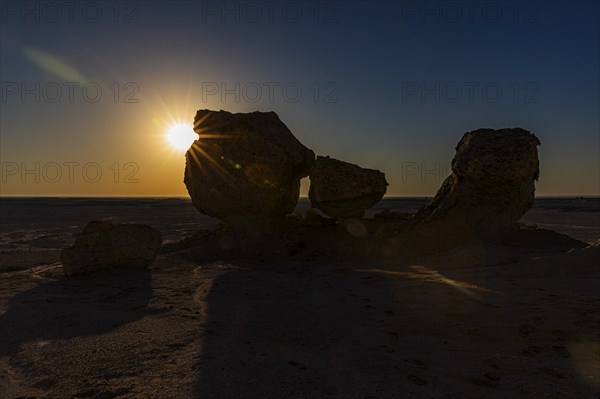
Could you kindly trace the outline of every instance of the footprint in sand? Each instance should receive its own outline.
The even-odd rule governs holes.
[[[396,352],[396,350],[387,345],[383,344],[385,345],[379,345],[378,348],[388,353],[392,353]]]
[[[500,378],[498,375],[491,373],[487,373],[480,377],[472,377],[470,380],[471,383],[478,386],[482,386],[490,388],[494,388],[498,386]]]
[[[428,367],[427,363],[419,359],[413,359],[412,361],[412,365],[413,364],[420,368],[424,370],[428,368]]]
[[[535,332],[535,327],[532,326],[527,324],[523,324],[518,327],[518,332],[522,337],[526,337],[530,335],[534,330]]]
[[[532,357],[542,352],[542,347],[538,346],[530,346],[528,347],[522,351],[522,354],[529,357]]]
[[[500,368],[495,359],[489,358],[485,359],[482,361],[488,366],[495,369],[499,369]]]
[[[565,376],[559,369],[551,367],[541,367],[540,370],[551,376],[555,378],[559,378],[561,379],[565,378]]]
[[[294,367],[302,371],[307,370],[307,367],[304,365],[298,362],[292,361],[287,362]]]
[[[423,386],[428,384],[428,381],[417,376],[413,374],[409,375],[408,374],[407,379],[408,379],[417,385]]]
[[[497,373],[493,372],[488,372],[484,374],[484,378],[485,377],[489,380],[496,383],[500,381],[501,380],[501,376]]]
[[[538,325],[543,325],[545,322],[544,318],[542,317],[533,317],[532,319],[534,324],[540,326]]]
[[[58,382],[49,378],[45,378],[41,380],[40,380],[33,384],[33,387],[38,388],[44,390],[48,390],[54,386]]]

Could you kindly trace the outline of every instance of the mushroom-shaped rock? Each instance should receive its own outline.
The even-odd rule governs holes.
[[[151,264],[162,244],[161,233],[149,226],[138,224],[114,224],[109,221],[92,221],[86,225],[82,233],[77,236],[75,244],[61,252],[61,262],[66,275],[84,274],[112,269],[137,268],[144,268]]]
[[[314,152],[303,145],[274,112],[231,113],[224,111],[199,110],[195,116],[194,129],[199,136],[186,153],[186,165],[184,182],[194,205],[200,212],[218,218],[235,229],[246,230],[268,225],[272,222],[283,218],[294,211],[298,201],[301,178],[307,176],[309,167],[314,161]]]
[[[375,205],[385,194],[388,184],[383,173],[377,170],[363,168],[353,164],[327,157],[318,156],[310,171],[310,182],[309,197],[312,207],[318,208],[326,214],[339,220],[354,218],[362,218],[366,210]]]
[[[420,226],[427,226],[435,232],[437,227],[446,232],[463,233],[479,236],[493,235],[514,229],[518,220],[529,210],[533,203],[535,190],[534,182],[539,177],[539,166],[537,146],[541,143],[534,134],[519,128],[496,129],[480,129],[465,133],[456,148],[456,153],[451,163],[452,173],[444,182],[431,202],[419,210],[414,219],[414,223]]]

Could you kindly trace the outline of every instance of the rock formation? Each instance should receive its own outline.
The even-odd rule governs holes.
[[[327,157],[318,156],[309,173],[310,181],[309,198],[312,206],[319,209],[329,216],[341,220],[353,218],[362,218],[366,210],[370,208],[382,199],[388,185],[384,173],[376,170],[361,168],[359,166]]]
[[[77,236],[75,244],[71,247],[64,249],[61,254],[61,260],[65,274],[70,275],[83,274],[118,268],[145,268],[154,260],[162,242],[161,233],[149,226],[137,224],[114,224],[109,221],[91,221],[84,229],[82,233]]]
[[[520,128],[495,130],[491,129],[480,129],[465,133],[456,148],[456,154],[451,162],[452,174],[445,180],[433,200],[416,214],[414,221],[421,232],[428,231],[434,233],[438,231],[456,234],[492,235],[514,229],[518,220],[529,210],[533,203],[535,188],[534,183],[539,174],[539,166],[537,147],[540,143],[534,134]]]
[[[202,213],[218,218],[226,224],[237,237],[240,231],[245,239],[253,241],[273,229],[304,223],[313,227],[329,225],[335,221],[354,235],[365,236],[369,231],[363,221],[365,211],[375,205],[385,195],[388,184],[383,173],[331,158],[319,156],[315,159],[314,152],[301,144],[274,112],[231,113],[223,111],[199,110],[195,117],[194,130],[199,136],[186,154],[185,184],[195,207]],[[451,240],[461,240],[464,235],[479,237],[501,234],[516,229],[516,223],[533,204],[535,189],[534,183],[540,173],[536,147],[541,143],[534,134],[519,128],[509,129],[480,129],[465,133],[456,148],[456,154],[452,162],[452,173],[443,183],[433,200],[419,211],[409,223],[411,231],[419,235],[436,235]],[[304,221],[285,217],[295,211],[299,195],[300,179],[308,175],[310,179],[309,199],[312,208]],[[314,212],[317,208],[333,220],[324,219]]]
[[[218,218],[234,228],[245,231],[264,225],[268,225],[274,221],[283,218],[294,211],[299,197],[300,179],[308,175],[308,170],[315,157],[314,152],[301,144],[274,112],[231,113],[224,111],[199,110],[195,116],[194,129],[199,135],[199,140],[195,141],[186,154],[185,184],[195,207],[202,213]]]

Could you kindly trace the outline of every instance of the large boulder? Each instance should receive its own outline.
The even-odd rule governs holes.
[[[519,128],[496,129],[480,129],[465,133],[456,148],[456,153],[451,163],[452,173],[444,182],[430,203],[418,211],[414,219],[415,224],[423,231],[435,232],[441,229],[445,233],[459,234],[464,233],[476,236],[494,235],[516,229],[516,222],[533,206],[535,187],[534,183],[539,177],[539,166],[537,146],[541,143],[534,134]]]
[[[298,201],[301,178],[308,176],[308,170],[315,157],[314,152],[301,144],[274,112],[231,113],[223,111],[198,110],[194,123],[194,131],[199,134],[199,139],[195,141],[186,154],[185,184],[194,205],[200,212],[218,218],[235,229],[246,230],[269,224],[293,212]]]
[[[162,244],[161,233],[149,226],[137,224],[114,224],[109,221],[92,221],[87,224],[82,233],[77,236],[75,244],[71,247],[64,249],[61,254],[61,262],[66,275],[84,274],[113,269],[136,268],[145,268],[155,259],[156,255]]]
[[[318,156],[310,171],[310,182],[309,197],[312,207],[318,208],[326,214],[339,220],[363,217],[366,210],[375,205],[385,194],[388,184],[383,173],[377,170],[363,168],[353,164],[327,157]]]

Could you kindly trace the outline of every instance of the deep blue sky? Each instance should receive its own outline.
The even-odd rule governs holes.
[[[598,1],[480,2],[419,2],[285,1],[273,8],[273,2],[122,1],[117,16],[112,2],[81,2],[71,17],[63,1],[55,9],[40,2],[25,1],[28,13],[23,13],[23,2],[5,1],[2,6],[1,39],[1,154],[4,165],[27,165],[72,162],[97,162],[104,178],[93,184],[76,174],[70,183],[65,175],[55,184],[43,172],[39,184],[32,175],[6,175],[1,195],[186,195],[182,180],[183,154],[169,151],[162,136],[170,122],[192,122],[196,108],[208,108],[235,111],[274,110],[302,142],[316,152],[384,171],[390,183],[389,195],[433,195],[447,172],[456,144],[464,132],[483,127],[523,127],[540,137],[541,176],[538,186],[538,195],[600,195],[599,39],[600,11]],[[102,97],[95,104],[83,98],[79,87],[70,102],[65,88],[56,104],[49,101],[42,88],[76,79],[94,83],[102,89]],[[136,163],[137,184],[125,184],[109,167],[114,164]],[[137,103],[122,103],[127,81],[135,84]],[[40,83],[40,102],[30,93],[22,100],[22,86],[33,88]],[[221,100],[222,83],[240,95],[239,103],[231,93]],[[119,83],[119,103],[114,101],[115,82]],[[268,84],[274,85],[273,102],[269,101]],[[292,102],[298,87],[303,91],[297,102]],[[213,96],[205,92],[208,87],[220,90]],[[63,16],[53,22],[58,8]],[[95,23],[97,9],[103,13]],[[257,98],[256,85],[263,89]]]

